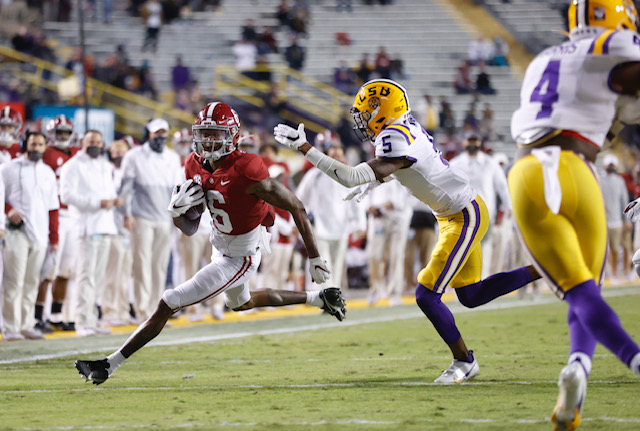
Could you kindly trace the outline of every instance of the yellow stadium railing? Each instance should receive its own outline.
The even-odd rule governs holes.
[[[165,118],[173,128],[179,129],[185,127],[190,128],[194,117],[189,113],[172,107],[165,103],[158,102],[91,78],[87,78],[87,92],[89,104],[93,106],[112,109],[116,116],[116,130],[122,133],[137,136],[141,134],[143,127],[150,118]],[[0,65],[0,70],[5,69],[21,80],[31,84],[31,91],[35,94],[40,87],[57,93],[60,81],[74,75],[71,71],[63,67],[35,57],[21,53],[5,46],[0,46],[0,56],[4,57]],[[30,64],[30,67],[10,67],[22,63]]]
[[[276,86],[277,95],[281,100],[285,100],[287,107],[280,112],[284,119],[294,122],[305,121],[305,126],[309,129],[319,133],[329,126],[338,124],[345,106],[350,106],[353,101],[353,96],[344,93],[322,82],[283,65],[260,65],[255,69],[243,72],[238,71],[234,66],[226,65],[220,65],[215,68],[214,77],[215,87],[219,96],[223,99],[228,95],[242,100],[259,108],[264,108],[266,99],[270,94],[272,83]],[[255,80],[247,76],[254,72],[271,72],[271,82]]]

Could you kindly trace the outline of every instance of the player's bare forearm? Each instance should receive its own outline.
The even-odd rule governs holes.
[[[367,162],[374,172],[378,181],[383,182],[384,179],[395,172],[399,169],[410,166],[414,163],[409,160],[401,158],[385,159],[379,158],[375,158],[377,159],[372,159]]]
[[[309,257],[315,257],[319,256],[311,224],[303,204],[295,195],[280,182],[270,178],[269,178],[253,184],[245,191],[249,194],[254,194],[268,203],[276,207],[289,211],[293,218],[299,232],[303,239]]]
[[[173,224],[182,231],[185,235],[190,236],[194,235],[197,231],[199,226],[200,221],[200,217],[194,220],[188,219],[185,215],[181,215],[181,216],[173,218]]]
[[[611,72],[610,84],[613,89],[619,93],[636,97],[640,95],[640,62],[631,62],[627,63],[624,63],[617,66]]]

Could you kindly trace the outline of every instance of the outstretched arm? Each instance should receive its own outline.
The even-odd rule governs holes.
[[[254,183],[246,189],[245,193],[255,195],[266,202],[276,207],[287,210],[291,213],[297,227],[303,239],[308,254],[311,259],[320,256],[317,247],[311,224],[303,204],[293,193],[277,180],[271,178],[267,178],[259,182]]]
[[[381,181],[400,168],[410,166],[412,162],[405,159],[373,159],[365,163],[361,163],[354,167],[346,165],[324,154],[313,147],[307,142],[303,124],[301,123],[297,130],[283,124],[280,124],[274,129],[275,139],[282,144],[299,151],[314,165],[334,180],[347,187],[352,187],[370,182]]]

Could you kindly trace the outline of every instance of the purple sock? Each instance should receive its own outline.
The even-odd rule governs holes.
[[[565,295],[565,300],[569,305],[569,318],[574,314],[583,329],[578,329],[574,339],[574,325],[570,322],[572,350],[574,349],[574,342],[579,343],[586,348],[590,348],[590,342],[584,336],[584,330],[588,331],[595,340],[603,345],[618,357],[625,365],[630,366],[631,361],[636,354],[640,353],[639,347],[622,327],[619,319],[616,313],[602,298],[594,280],[589,280],[568,291]],[[584,352],[588,354],[589,350]]]
[[[462,305],[469,308],[473,308],[487,303],[496,298],[518,289],[524,286],[532,281],[527,267],[523,267],[509,272],[498,273],[483,280],[477,283],[460,288],[454,289]]]
[[[457,341],[461,336],[456,326],[454,317],[446,305],[441,302],[441,294],[431,291],[418,282],[416,289],[416,299],[417,303],[423,312],[432,323],[443,340],[449,345]]]
[[[570,361],[575,357],[580,363],[584,362],[582,354],[588,357],[588,364],[582,364],[585,370],[586,375],[589,375],[594,352],[597,342],[596,340],[587,329],[583,326],[575,312],[574,307],[569,307],[567,315],[567,322],[569,327],[570,343]]]

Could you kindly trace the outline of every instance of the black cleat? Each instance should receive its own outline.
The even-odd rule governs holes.
[[[92,381],[94,385],[98,385],[109,379],[109,374],[108,372],[109,364],[106,358],[102,360],[93,361],[89,361],[79,360],[75,361],[75,366],[79,372],[85,379],[87,381]]]
[[[339,288],[331,287],[333,288],[327,288],[320,291],[319,295],[322,300],[324,304],[321,310],[323,310],[331,315],[336,317],[340,322],[345,318],[346,310],[346,304]]]

